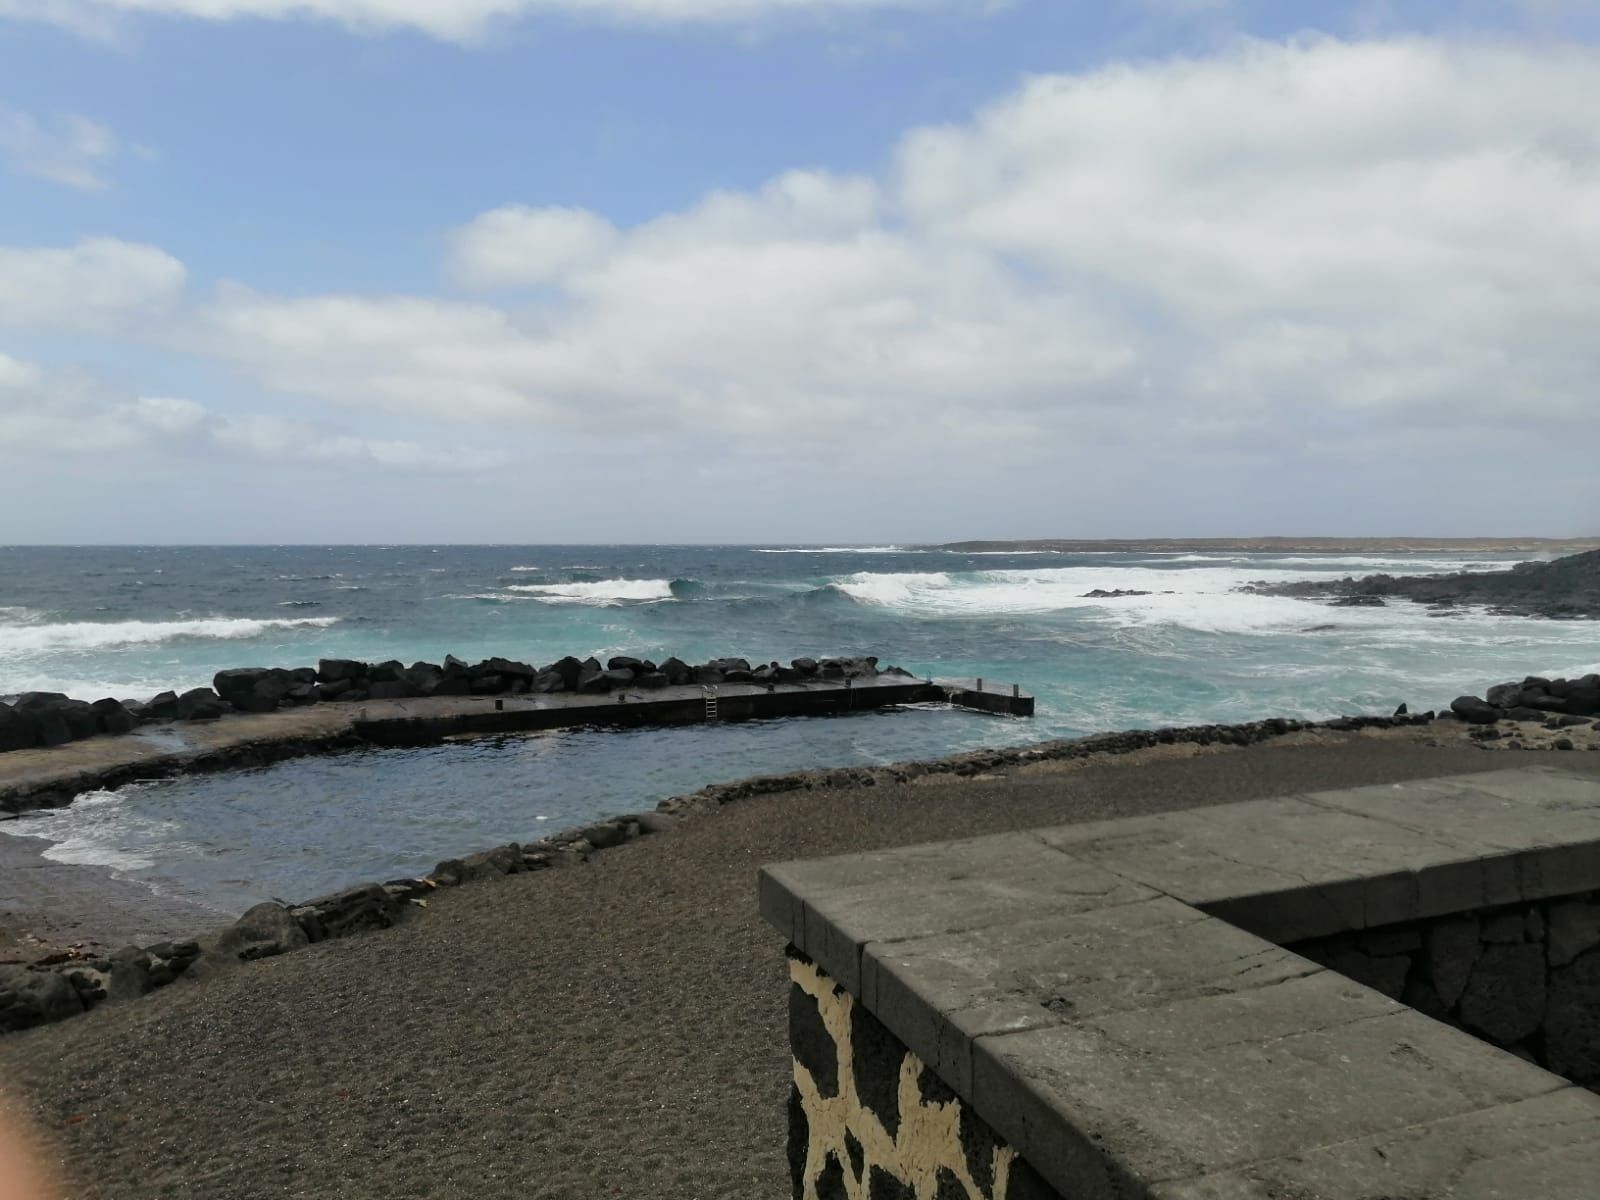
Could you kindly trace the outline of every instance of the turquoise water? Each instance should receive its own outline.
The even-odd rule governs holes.
[[[264,771],[132,787],[4,826],[6,832],[48,838],[53,858],[93,863],[231,912],[264,895],[299,898],[346,883],[418,871],[444,856],[541,833],[750,773],[933,756],[989,745],[1141,726],[1389,710],[1401,701],[1429,706],[1523,673],[1580,674],[1600,668],[1595,625],[1464,613],[1440,617],[1408,604],[1353,610],[1235,592],[1243,582],[1368,573],[1506,569],[1513,558],[1493,555],[970,555],[892,547],[512,547],[0,548],[0,695],[35,689],[130,697],[206,683],[218,668],[245,665],[308,665],[325,656],[407,660],[504,655],[540,663],[571,654],[787,659],[800,655],[872,653],[917,673],[1021,683],[1040,698],[1033,722],[930,710],[705,730],[586,732],[282,765]],[[1085,598],[1090,590],[1138,589],[1151,595],[1108,600]]]

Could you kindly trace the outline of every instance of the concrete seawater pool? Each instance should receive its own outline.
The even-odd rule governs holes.
[[[1033,726],[932,704],[850,715],[629,730],[581,729],[290,759],[261,769],[185,776],[83,794],[70,807],[33,812],[0,824],[1,833],[49,840],[46,856],[57,861],[103,866],[117,875],[232,916],[267,898],[297,901],[363,881],[422,874],[443,858],[513,841],[532,841],[599,818],[652,807],[661,800],[748,776],[832,766],[872,766],[907,759],[907,746],[935,744],[961,750],[1033,740]]]

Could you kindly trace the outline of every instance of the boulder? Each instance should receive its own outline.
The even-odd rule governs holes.
[[[579,691],[588,694],[602,694],[631,686],[634,678],[632,672],[627,670],[608,670],[595,673],[586,672],[580,682]]]
[[[217,947],[221,953],[244,961],[272,956],[306,945],[310,938],[285,906],[272,902],[264,902],[251,908],[220,936]]]
[[[311,942],[340,937],[363,930],[385,928],[393,925],[402,909],[401,901],[379,884],[367,884],[322,897],[295,908],[290,913]]]
[[[70,736],[74,740],[91,737],[101,732],[97,717],[89,703],[81,700],[68,699],[56,709],[67,724]]]
[[[18,712],[9,705],[0,702],[0,752],[30,748],[37,744],[37,733],[33,723],[26,714]]]
[[[476,664],[472,669],[475,675],[499,675],[507,681],[507,685],[519,679],[530,682],[536,677],[538,672],[532,665],[500,657],[493,657]]]
[[[236,698],[222,694],[222,699],[232,704],[241,711],[254,712],[268,712],[275,711],[294,682],[286,671],[275,669],[265,673],[255,681],[249,692]]]
[[[1576,686],[1565,696],[1565,707],[1567,713],[1575,716],[1586,717],[1600,714],[1600,687],[1592,687],[1585,683]]]
[[[694,669],[676,657],[670,657],[660,664],[659,670],[667,679],[670,685],[679,686],[692,682],[694,675]]]
[[[402,663],[397,660],[389,660],[369,667],[368,680],[372,683],[394,683],[403,679],[406,669]]]
[[[522,872],[524,868],[522,847],[515,843],[472,854],[460,859],[445,860],[437,865],[430,877],[438,884],[450,886],[487,878]]]
[[[629,840],[629,832],[625,823],[618,821],[605,821],[586,826],[576,831],[574,836],[588,842],[596,849],[604,849],[619,845]]]
[[[563,690],[572,691],[576,690],[583,672],[584,664],[574,657],[567,656],[546,667],[542,673],[553,673],[561,679],[563,684]]]
[[[1499,720],[1502,715],[1499,710],[1482,699],[1472,696],[1461,696],[1452,701],[1451,708],[1458,716],[1469,723],[1482,725],[1491,724]]]
[[[819,670],[819,664],[816,659],[807,657],[793,659],[790,666],[802,676],[815,676]]]
[[[211,688],[196,688],[186,692],[177,698],[177,708],[176,715],[179,720],[208,720],[220,718],[227,710],[220,698]]]
[[[289,670],[288,674],[293,682],[297,684],[314,685],[318,682],[318,673],[315,668],[303,667]]]
[[[1544,713],[1561,713],[1567,711],[1567,703],[1566,699],[1552,695],[1547,692],[1525,689],[1522,694],[1522,704],[1527,707],[1538,710]]]
[[[144,706],[144,715],[147,719],[156,720],[169,720],[177,717],[178,709],[178,698],[175,692],[165,691],[151,698]]]
[[[496,674],[474,675],[470,680],[470,687],[473,694],[493,694],[507,691],[509,684],[506,677]]]
[[[108,977],[105,987],[107,998],[114,1001],[137,998],[153,990],[152,974],[155,963],[151,956],[137,946],[127,946],[110,955]],[[169,973],[165,980],[170,981]]]
[[[627,671],[631,676],[645,672],[643,660],[628,656],[613,656],[606,664],[607,670],[614,671]]]
[[[29,971],[18,967],[0,966],[0,1031],[12,1031],[25,1029],[70,1017],[83,1011],[83,1005],[77,990],[66,976],[52,971]]]
[[[130,732],[138,726],[137,717],[128,711],[121,701],[113,698],[105,698],[95,702],[90,706],[100,731],[109,734],[120,734]]]
[[[319,702],[327,702],[339,700],[354,689],[352,683],[346,678],[329,683],[316,685],[314,690],[316,698]]]
[[[405,681],[416,695],[431,695],[433,689],[443,677],[443,672],[437,665],[425,662],[416,662],[405,671]]]
[[[467,663],[453,655],[447,653],[441,667],[446,675],[456,675],[467,676],[471,674],[471,669]]]
[[[530,690],[538,694],[549,694],[566,690],[566,685],[562,676],[554,671],[547,670],[541,672],[535,677]]]
[[[398,680],[390,681],[380,681],[376,680],[369,685],[369,697],[374,700],[385,700],[405,698],[412,694],[412,689],[407,682]]]
[[[316,703],[320,699],[319,688],[314,684],[298,682],[290,687],[284,698],[284,703],[295,706],[302,706]]]
[[[345,681],[353,683],[366,677],[368,673],[367,663],[351,660],[331,659],[321,659],[318,664],[317,679],[324,684]]]
[[[1502,709],[1509,709],[1521,706],[1522,685],[1517,683],[1507,683],[1494,686],[1488,689],[1485,698],[1488,703]]]
[[[270,678],[274,672],[266,668],[235,668],[217,672],[213,678],[213,688],[219,697],[239,707],[244,707],[254,693],[257,683]]]
[[[67,699],[63,694],[49,693],[25,693],[16,700],[14,710],[27,719],[33,728],[37,744],[48,747],[63,744],[73,740],[73,729],[67,718]]]
[[[714,686],[724,682],[724,673],[714,665],[706,664],[694,668],[691,682],[703,686]]]
[[[710,665],[722,670],[725,674],[731,671],[738,671],[747,673],[751,672],[751,664],[745,658],[722,658],[713,660]]]

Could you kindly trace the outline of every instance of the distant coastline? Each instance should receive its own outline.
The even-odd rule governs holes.
[[[1453,552],[1513,553],[1520,552],[1569,554],[1600,548],[1600,536],[1581,538],[1522,537],[1518,538],[1334,537],[1175,538],[1128,539],[1006,539],[962,541],[927,545],[917,548],[964,553],[1038,552],[1075,553],[1095,552],[1130,553],[1195,553],[1204,552],[1249,553],[1292,552],[1296,553]]]

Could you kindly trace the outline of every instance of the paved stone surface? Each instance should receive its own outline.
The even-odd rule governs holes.
[[[1088,912],[923,939],[868,945],[863,957],[861,999],[888,1028],[959,1091],[971,1087],[971,1041],[981,1035],[1076,1023],[1109,1013],[1153,1007],[1179,1000],[1279,984],[1320,970],[1301,957],[1171,899],[1162,897]]]
[[[1082,1145],[1114,1164],[1113,1174],[1149,1183],[1195,1176],[1408,1127],[1571,1087],[1566,1081],[1401,1006],[1364,1017],[1366,1006],[1390,1003],[1330,971],[1306,986],[1332,990],[1318,1007],[1338,1009],[1344,993],[1349,1018],[1319,1029],[1316,1009],[1301,1015],[1305,990],[1262,989],[1254,995],[1280,1022],[1302,1023],[1301,1031],[1285,1036],[1255,1027],[1261,1010],[1242,1012],[1234,997],[1209,998],[1095,1020],[1079,1027],[1043,1030],[980,1039],[974,1051],[974,1109],[1064,1193],[1077,1182]],[[1084,1200],[1120,1195],[1082,1188]]]
[[[1151,1192],[1154,1200],[1311,1200],[1328,1196],[1346,1200],[1394,1200],[1445,1195],[1451,1200],[1540,1200],[1551,1197],[1593,1196],[1600,1173],[1600,1095],[1571,1088],[1518,1102],[1306,1153],[1196,1180],[1159,1185]]]
[[[1424,873],[1455,870],[1477,882],[1484,848],[1459,835],[1447,838],[1424,833],[1371,817],[1289,797],[1121,823],[1043,831],[1045,841],[1069,854],[1145,882],[1188,903],[1203,907],[1275,941],[1293,941],[1414,918],[1417,907],[1417,878]]]
[[[1080,912],[1153,898],[1156,891],[1051,849],[1031,833],[1005,835],[773,867],[766,870],[768,897],[783,893],[804,900],[803,922],[793,943],[852,993],[860,994],[860,949],[867,943],[911,938],[1015,922],[1021,914]],[[781,904],[769,897],[768,908]]]

